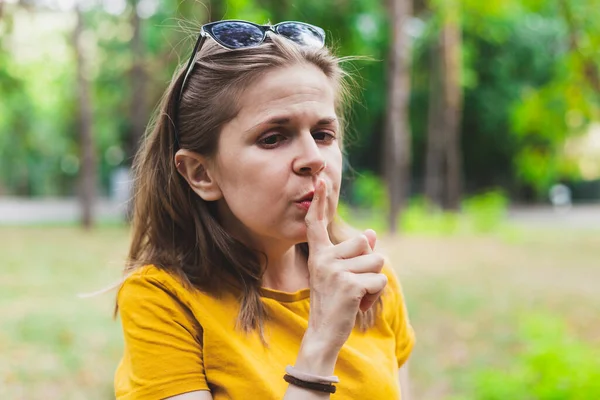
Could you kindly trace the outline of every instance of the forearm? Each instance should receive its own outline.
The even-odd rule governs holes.
[[[302,342],[295,364],[295,368],[301,371],[312,374],[322,376],[329,376],[333,375],[338,355],[339,350],[333,349],[325,343],[307,333]],[[330,399],[330,394],[303,388],[290,384],[284,396],[283,400],[319,400]]]

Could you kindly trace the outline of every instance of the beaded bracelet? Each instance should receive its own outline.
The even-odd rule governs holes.
[[[309,382],[298,379],[288,374],[284,374],[284,380],[290,384],[303,388],[321,392],[330,393],[336,393],[336,386],[330,383],[329,384],[321,383]]]

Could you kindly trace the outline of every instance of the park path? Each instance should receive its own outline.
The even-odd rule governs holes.
[[[54,224],[69,223],[78,221],[80,217],[80,207],[78,199],[74,198],[38,198],[0,197],[0,225]],[[101,220],[108,220],[117,221],[121,219],[125,209],[124,204],[104,199],[100,199],[95,204],[95,217]]]
[[[44,198],[38,199],[11,197],[0,197],[0,225],[53,224],[69,223],[76,222],[79,218],[79,204],[76,198]],[[594,229],[600,229],[600,203],[575,205],[570,211],[556,212],[549,206],[514,206],[509,211],[509,220],[516,223],[539,227],[589,228]],[[125,204],[103,199],[96,201],[95,214],[98,219],[116,221],[120,220],[125,213]]]
[[[568,210],[557,211],[550,206],[514,206],[509,211],[509,220],[521,224],[539,227],[555,227],[572,228],[595,229],[600,229],[600,203],[593,203],[591,204],[577,204]]]

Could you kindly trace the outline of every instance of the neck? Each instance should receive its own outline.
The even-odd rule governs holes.
[[[250,247],[259,251],[267,256],[267,264],[262,279],[262,286],[271,289],[288,292],[294,292],[309,287],[309,276],[306,256],[302,252],[295,243],[288,241],[277,241],[272,238],[251,235],[233,215],[224,203],[219,203],[219,213],[221,222],[228,232]]]
[[[287,248],[285,251],[271,251],[266,253],[268,258],[268,263],[263,277],[262,286],[268,288],[288,292],[293,292],[309,287],[309,275],[306,257],[296,245]]]

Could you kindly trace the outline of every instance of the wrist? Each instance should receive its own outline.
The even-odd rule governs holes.
[[[309,373],[322,376],[329,376],[333,374],[339,351],[339,349],[332,346],[314,334],[307,330],[302,341],[295,365],[296,369]]]

